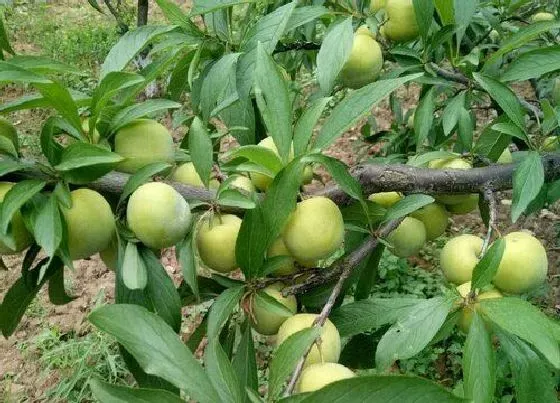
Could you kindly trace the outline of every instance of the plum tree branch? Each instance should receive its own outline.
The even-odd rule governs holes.
[[[379,238],[385,238],[399,225],[403,218],[391,221],[378,231],[375,237],[369,237],[362,245],[352,252],[331,269],[324,272],[327,274],[316,275],[321,280],[320,284],[323,284],[337,277],[338,279],[326,303],[317,317],[314,322],[315,327],[323,327],[332,310],[335,303],[343,288],[344,283],[355,268],[363,260],[373,251],[379,242]],[[284,393],[285,397],[291,395],[301,374],[305,360],[313,345],[312,344],[298,362]],[[315,281],[308,281],[303,284],[296,285],[286,288],[282,291],[283,295],[304,292],[311,284],[315,285]]]
[[[497,218],[497,205],[496,198],[494,193],[491,189],[487,189],[483,192],[483,196],[488,205],[489,211],[489,216],[487,232],[481,250],[481,257],[485,254],[489,246],[492,236],[492,234],[496,226]]]
[[[512,177],[517,164],[499,164],[466,170],[439,170],[399,164],[389,165],[365,164],[355,167],[352,171],[353,176],[361,183],[365,194],[386,191],[399,191],[407,193],[426,193],[430,194],[445,193],[482,193],[487,189],[494,191],[508,190],[512,188]],[[103,194],[120,194],[129,178],[128,174],[117,172],[112,172],[90,183],[88,187]],[[197,200],[203,202],[212,202],[215,198],[215,191],[168,181],[186,200]],[[555,153],[543,156],[542,161],[547,182],[560,179],[560,154]],[[29,167],[20,172],[9,174],[6,179],[37,179],[52,180],[53,178],[46,175],[34,161],[26,161]],[[330,185],[310,194],[328,197],[336,203],[343,206],[353,200],[336,185]]]

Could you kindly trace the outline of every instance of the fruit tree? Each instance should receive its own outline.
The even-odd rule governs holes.
[[[116,303],[95,308],[88,317],[93,325],[115,337],[138,387],[130,388],[95,380],[89,385],[99,401],[296,402],[498,402],[496,386],[502,377],[512,378],[515,402],[556,402],[560,365],[560,324],[529,301],[529,292],[548,283],[549,263],[541,241],[524,230],[503,234],[497,230],[499,192],[512,191],[510,220],[537,213],[560,198],[560,95],[560,26],[558,1],[496,0],[395,0],[287,1],[195,0],[187,11],[170,0],[155,0],[169,25],[144,25],[124,34],[103,63],[96,88],[89,94],[71,92],[60,83],[58,75],[75,73],[72,67],[41,57],[15,54],[0,25],[0,83],[24,86],[30,94],[0,106],[0,139],[0,255],[25,253],[21,277],[11,285],[0,306],[0,328],[5,338],[13,334],[31,301],[45,285],[53,305],[71,301],[64,288],[64,270],[74,270],[72,262],[98,253],[115,274]],[[447,231],[450,217],[477,211],[487,230],[483,237],[454,232],[434,270],[444,276],[449,287],[433,298],[371,298],[383,253],[407,259]],[[462,388],[451,390],[423,378],[399,375],[399,362],[456,333],[462,336]],[[32,160],[22,154],[10,113],[27,107],[52,110],[39,131],[42,158]],[[361,147],[376,157],[357,157],[351,167],[327,152],[345,132],[359,126]],[[183,317],[182,306],[212,305],[187,346],[178,336]],[[254,337],[271,337],[274,348],[264,386],[259,387]],[[163,248],[174,248],[182,272],[182,282],[178,288],[159,262]],[[377,130],[372,113],[374,105],[387,98],[392,111],[391,127]],[[159,98],[149,98],[142,90],[156,79],[165,87]],[[138,71],[132,62],[140,53],[152,62]],[[170,123],[187,134],[178,139],[169,130]],[[195,359],[195,349],[204,348],[203,361]],[[499,360],[507,363],[507,372],[496,370]]]

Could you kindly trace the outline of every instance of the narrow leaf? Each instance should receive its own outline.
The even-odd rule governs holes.
[[[221,293],[219,297],[215,300],[210,309],[208,323],[208,340],[211,341],[219,337],[222,328],[235,308],[237,307],[245,290],[245,286],[236,286],[228,289]]]
[[[503,255],[505,248],[505,241],[500,238],[495,241],[477,264],[473,270],[472,279],[472,290],[481,289],[490,284],[496,273]]]
[[[540,156],[537,152],[531,151],[526,156],[520,164],[516,168],[513,177],[513,199],[511,211],[512,222],[516,222],[522,213],[526,210],[529,205],[538,195],[544,183],[544,170]]]

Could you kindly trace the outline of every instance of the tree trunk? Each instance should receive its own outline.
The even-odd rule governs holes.
[[[138,0],[137,22],[137,26],[143,26],[147,24],[148,20],[148,16],[149,4],[148,0]]]

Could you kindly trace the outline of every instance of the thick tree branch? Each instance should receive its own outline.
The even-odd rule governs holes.
[[[482,193],[488,189],[495,191],[507,190],[512,188],[512,176],[517,164],[495,164],[490,166],[465,170],[442,170],[416,167],[398,164],[390,165],[364,164],[353,169],[352,173],[362,185],[365,194],[386,191],[399,191],[407,193],[426,193],[430,194],[445,193]],[[118,172],[111,172],[86,186],[103,194],[120,194],[130,175]],[[204,202],[212,202],[215,197],[215,191],[189,186],[174,182],[166,182],[171,185],[187,200],[196,200]],[[542,157],[546,182],[560,179],[560,154],[549,154]],[[14,173],[7,176],[7,180],[14,180],[36,178],[47,180],[52,179],[47,175],[32,161],[27,161],[31,167],[23,171]],[[328,197],[340,205],[348,204],[352,199],[336,185],[330,185],[312,194]]]
[[[331,279],[338,278],[337,282],[321,312],[316,319],[314,323],[314,327],[323,327],[343,287],[344,283],[354,269],[364,259],[374,250],[378,243],[380,238],[385,238],[399,225],[403,218],[390,222],[380,230],[376,237],[369,237],[361,246],[351,253],[337,265],[333,268],[326,271],[329,274],[322,276],[321,284],[327,282]],[[291,395],[301,374],[305,360],[313,345],[312,344],[298,362],[286,389],[284,394],[287,396]],[[283,294],[293,294],[306,289],[308,282],[283,289]]]
[[[426,168],[420,168],[402,164],[384,165],[367,164],[356,167],[352,173],[362,185],[365,194],[386,191],[399,191],[407,193],[426,193],[430,194],[445,193],[483,193],[487,188],[496,191],[512,189],[512,177],[517,164],[495,164],[490,166],[465,170],[441,170]],[[560,154],[549,154],[542,157],[546,181],[552,181],[560,178]],[[352,199],[336,186],[332,185],[315,194],[328,197],[340,205],[349,203]]]
[[[317,43],[311,42],[304,42],[298,41],[288,44],[278,43],[274,51],[274,54],[286,52],[294,50],[319,50],[321,45]]]

